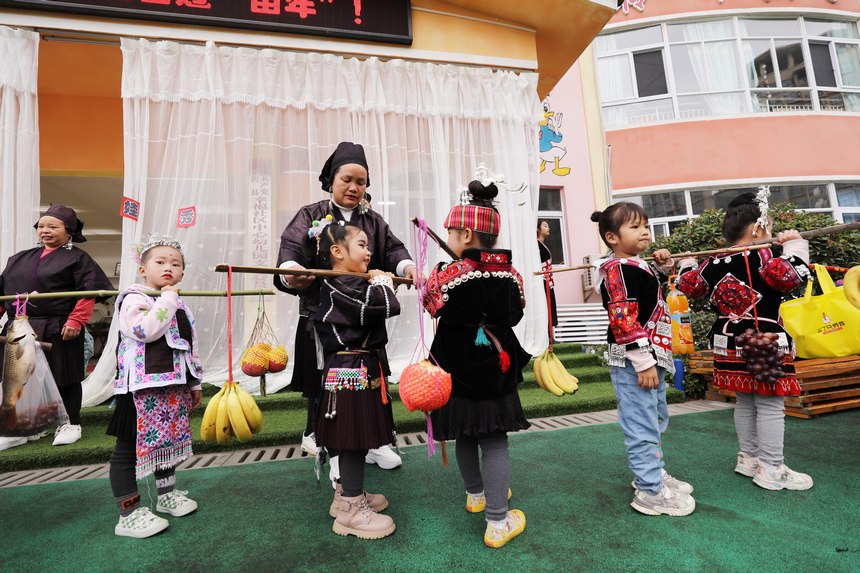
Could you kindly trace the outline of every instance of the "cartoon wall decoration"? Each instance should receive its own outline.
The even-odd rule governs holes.
[[[555,112],[550,109],[549,96],[543,100],[544,119],[539,123],[540,129],[539,139],[540,141],[540,154],[541,161],[540,168],[540,172],[544,172],[547,162],[551,162],[555,165],[551,172],[558,176],[565,176],[569,174],[571,170],[569,167],[560,167],[560,160],[566,155],[567,151],[565,147],[559,145],[563,138],[561,130],[563,115],[561,112]]]
[[[625,15],[629,14],[631,8],[635,9],[641,13],[645,11],[645,0],[619,0],[618,5],[618,9],[622,10]]]

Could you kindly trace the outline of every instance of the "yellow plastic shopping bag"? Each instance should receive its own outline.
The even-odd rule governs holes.
[[[841,357],[860,353],[860,311],[847,300],[842,287],[835,286],[826,268],[822,265],[816,263],[815,270],[823,294],[812,297],[812,280],[808,284],[804,297],[782,303],[780,310],[785,328],[794,339],[796,344],[797,356],[801,358],[818,358]]]

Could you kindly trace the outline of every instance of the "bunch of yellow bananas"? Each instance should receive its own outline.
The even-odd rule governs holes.
[[[547,349],[544,353],[535,360],[534,367],[534,371],[537,383],[540,387],[558,397],[568,394],[573,394],[577,392],[579,386],[579,382],[577,378],[569,373],[563,364],[551,349]]]
[[[263,426],[263,415],[252,395],[245,390],[237,382],[227,381],[218,393],[211,398],[204,412],[201,429],[201,436],[204,441],[209,443],[216,442],[222,445],[228,445],[234,435],[240,443],[250,440],[254,434],[260,431]]]

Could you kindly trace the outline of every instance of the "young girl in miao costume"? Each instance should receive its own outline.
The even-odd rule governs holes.
[[[384,495],[367,493],[364,489],[364,470],[367,451],[390,443],[393,427],[385,379],[390,373],[385,347],[387,340],[385,321],[400,313],[391,274],[375,269],[369,271],[370,279],[354,276],[343,276],[322,279],[318,309],[314,316],[314,326],[320,341],[324,360],[323,387],[316,424],[316,443],[339,460],[340,477],[329,512],[334,519],[333,531],[340,535],[353,535],[362,539],[379,539],[394,533],[395,525],[391,517],[379,513],[389,505]],[[309,232],[309,243],[314,250],[318,249],[317,258],[322,268],[366,274],[371,257],[367,235],[360,227],[340,221],[332,223],[327,219],[314,223]]]
[[[523,381],[522,370],[531,357],[523,350],[512,329],[522,319],[525,302],[522,278],[512,265],[511,250],[494,249],[502,219],[492,203],[499,190],[493,182],[472,181],[458,204],[451,209],[443,224],[448,230],[447,246],[461,259],[437,265],[428,278],[424,306],[431,316],[439,319],[437,331],[430,349],[430,358],[452,375],[452,395],[447,405],[431,414],[435,437],[440,440],[456,440],[456,458],[466,490],[466,511],[474,513],[484,511],[487,524],[483,540],[488,547],[501,547],[525,530],[526,518],[520,509],[509,510],[509,458],[507,433],[529,428],[516,387]]]
[[[692,299],[710,295],[711,306],[718,314],[710,333],[714,356],[714,386],[735,391],[737,398],[734,419],[740,448],[734,472],[752,478],[756,485],[769,490],[805,490],[813,487],[811,476],[789,469],[784,462],[784,396],[796,396],[801,393],[793,362],[793,342],[782,326],[779,309],[783,294],[805,284],[810,275],[807,265],[809,260],[808,242],[795,229],[778,233],[774,244],[782,246],[782,256],[775,256],[770,248],[709,257],[697,268],[681,275],[677,286]],[[734,199],[728,206],[723,223],[723,236],[732,245],[742,244],[771,236],[772,223],[767,213],[768,188],[762,188],[757,195],[745,193]],[[763,376],[750,374],[743,356],[739,355],[735,343],[738,336],[750,328],[766,333],[774,333],[779,341],[782,376],[774,382],[762,381]],[[684,260],[681,268],[696,267],[696,260]]]
[[[617,398],[619,423],[624,433],[629,465],[634,475],[634,495],[631,506],[643,515],[688,516],[695,508],[691,485],[675,478],[665,471],[661,437],[667,428],[669,419],[664,374],[673,372],[671,320],[660,287],[661,281],[656,270],[638,257],[651,244],[647,215],[640,205],[622,201],[592,215],[592,221],[597,222],[601,239],[613,252],[612,256],[601,264],[598,288],[609,317],[608,335],[610,375]],[[662,248],[653,254],[660,266],[672,265],[669,252]]]
[[[154,472],[158,496],[155,511],[179,517],[197,510],[197,503],[186,496],[188,492],[175,489],[175,466],[191,455],[192,436],[189,422],[190,410],[199,407],[202,399],[201,382],[203,371],[199,356],[193,316],[178,294],[178,284],[183,278],[185,263],[180,244],[167,238],[152,239],[139,249],[140,261],[139,273],[145,284],[129,286],[117,297],[115,316],[119,323],[119,340],[117,352],[117,377],[114,383],[116,406],[108,427],[108,434],[117,437],[117,442],[110,459],[110,484],[121,515],[115,529],[116,535],[140,538],[152,536],[168,527],[168,521],[152,513],[148,507],[141,506],[136,481]],[[142,293],[148,290],[162,293],[155,297]]]

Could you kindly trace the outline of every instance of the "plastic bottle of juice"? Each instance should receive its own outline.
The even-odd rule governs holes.
[[[675,284],[676,274],[670,277],[670,290],[666,298],[672,322],[672,352],[675,354],[692,354],[695,350],[692,330],[690,309],[688,300],[684,294],[678,290]]]

